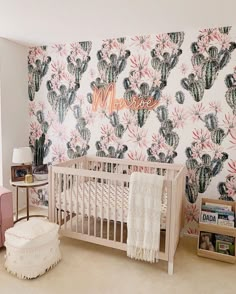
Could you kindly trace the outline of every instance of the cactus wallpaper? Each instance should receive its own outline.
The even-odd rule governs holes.
[[[100,156],[185,164],[187,168],[187,176],[185,196],[185,233],[196,234],[199,210],[199,200],[202,196],[235,201],[236,197],[236,27],[221,27],[200,30],[108,39],[29,48],[28,62],[29,80],[28,84],[30,127],[30,145],[34,153],[34,163],[38,164],[47,163],[52,164],[88,154]],[[31,190],[31,204],[39,206],[48,206],[47,190],[43,189]]]

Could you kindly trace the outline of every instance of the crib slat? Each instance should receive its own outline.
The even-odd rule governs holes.
[[[104,185],[103,181],[104,181],[102,178],[101,182],[102,180],[101,185],[101,204],[100,208],[101,218],[101,236],[99,237],[103,238],[103,205],[104,189]]]
[[[123,182],[122,185],[122,192],[121,207],[121,240],[120,238],[121,242],[122,244],[123,242],[123,227],[124,211],[124,195],[125,197],[124,192],[124,188],[125,182]]]
[[[94,211],[94,235],[96,238],[96,231],[97,215],[97,178],[95,178],[95,196]]]
[[[114,213],[114,241],[116,241],[116,237],[117,221],[117,181],[115,181],[115,198]]]
[[[108,181],[108,200],[107,215],[108,213],[107,222],[107,239],[109,240],[110,224],[110,178]]]
[[[91,179],[89,176],[89,190],[88,205],[88,235],[90,235],[90,207],[91,193]]]
[[[85,189],[85,179],[83,176],[82,181],[82,234],[84,234],[84,216],[85,218],[84,211],[84,205]]]
[[[67,191],[66,193],[67,187],[67,176],[68,175],[64,174],[64,190],[63,188],[64,194],[64,226],[66,230],[66,222],[67,224],[66,219],[66,208],[67,210],[66,201],[66,195]]]
[[[73,212],[72,203],[72,196],[73,182],[73,175],[71,175],[70,178],[70,227],[71,231],[73,231],[72,224],[72,216]]]
[[[75,186],[76,184],[75,188],[76,186],[76,231],[78,234],[78,229],[79,213],[79,197],[78,192],[79,194],[78,187],[78,176],[76,176],[76,181]]]
[[[61,198],[62,182],[62,174],[60,173],[61,174],[57,174],[57,178],[59,178],[59,228],[61,228]]]

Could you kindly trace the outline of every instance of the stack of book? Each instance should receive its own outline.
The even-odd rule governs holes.
[[[235,215],[233,210],[232,212],[232,206],[228,205],[212,203],[208,203],[206,202],[203,206],[202,204],[201,211],[200,222],[204,223],[213,224],[230,227],[235,227]]]

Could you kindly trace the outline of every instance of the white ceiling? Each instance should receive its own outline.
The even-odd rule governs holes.
[[[114,37],[138,35],[162,32],[167,32],[195,28],[213,27],[218,26],[231,25],[235,23],[236,0],[125,0],[61,0],[0,0],[0,37],[7,38],[25,45],[45,45],[55,43],[63,43],[77,41],[100,39]]]

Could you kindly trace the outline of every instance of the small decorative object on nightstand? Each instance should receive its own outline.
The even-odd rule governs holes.
[[[25,180],[26,183],[31,183],[33,182],[32,171],[32,153],[30,147],[22,147],[20,148],[14,148],[12,162],[19,165],[13,166],[11,168],[11,178],[12,182]],[[25,164],[28,163],[30,164]]]

